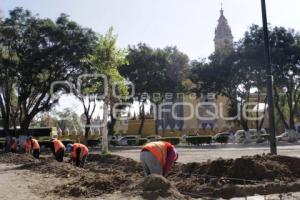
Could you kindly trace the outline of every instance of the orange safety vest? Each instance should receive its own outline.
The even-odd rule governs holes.
[[[151,152],[159,161],[160,162],[162,167],[164,167],[166,162],[167,153],[167,149],[173,145],[167,142],[162,141],[158,141],[156,142],[151,142],[147,144],[143,147],[143,150],[147,150]]]
[[[76,151],[79,147],[81,150],[80,155],[80,159],[81,159],[85,156],[87,156],[89,151],[88,152],[88,148],[84,145],[80,143],[74,143],[73,146],[73,151],[71,153],[71,157],[75,159],[76,157]]]
[[[60,149],[61,149],[61,148],[65,150],[65,146],[64,145],[60,140],[56,139],[52,141],[54,145],[54,149],[55,153]]]
[[[35,139],[33,139],[31,140],[32,144],[32,149],[37,150],[35,149],[40,149],[40,146],[37,140]]]
[[[24,145],[25,152],[29,152],[31,149],[31,141],[30,140],[26,140],[25,144]]]

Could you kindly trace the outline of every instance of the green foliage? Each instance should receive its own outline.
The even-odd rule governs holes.
[[[100,140],[87,140],[87,146],[91,147],[95,147],[100,145]]]
[[[41,140],[43,141],[38,141],[40,146],[42,147],[49,148],[50,148],[50,141],[48,140]]]
[[[58,102],[60,94],[55,96],[49,93],[56,94],[68,91],[68,88],[63,84],[57,84],[52,88],[54,82],[63,80],[76,79],[84,66],[89,64],[85,58],[93,51],[97,38],[95,33],[89,29],[83,28],[73,21],[70,21],[67,16],[63,14],[58,17],[56,21],[44,18],[40,18],[36,15],[32,15],[29,11],[21,8],[17,8],[9,12],[9,17],[3,20],[3,25],[0,30],[0,44],[2,50],[9,49],[8,57],[1,51],[0,66],[0,80],[5,77],[10,79],[8,83],[14,83],[13,86],[17,92],[17,100],[18,110],[14,112],[17,113],[20,125],[23,131],[27,131],[31,121],[38,113],[49,110]],[[1,102],[1,107],[11,106],[10,101]],[[1,108],[1,113],[5,116],[9,114],[4,112]],[[12,84],[9,84],[9,90],[12,90]],[[0,87],[4,85],[0,82]]]
[[[214,140],[218,143],[220,143],[224,144],[228,142],[229,138],[226,136],[220,136],[218,137]]]
[[[118,144],[118,141],[115,140],[111,140],[110,143],[110,145],[115,146],[119,145]]]
[[[140,138],[138,141],[138,143],[140,146],[144,145],[149,141],[145,138]]]
[[[158,141],[165,141],[171,143],[173,145],[178,145],[180,142],[180,138],[178,137],[162,137],[164,138],[159,138]]]
[[[212,140],[212,136],[187,136],[186,139],[187,143],[194,145],[206,144],[210,144]]]
[[[138,141],[135,139],[128,139],[127,141],[127,145],[130,146],[137,146],[138,145]]]

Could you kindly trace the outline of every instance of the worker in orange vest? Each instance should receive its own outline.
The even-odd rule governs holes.
[[[67,147],[67,151],[71,153],[71,159],[74,163],[75,161],[76,166],[81,167],[83,167],[86,160],[87,156],[89,152],[88,148],[84,145],[80,143],[75,143],[73,144],[68,144]]]
[[[66,149],[64,145],[61,141],[56,138],[53,138],[52,140],[51,138],[50,145],[53,155],[55,156],[55,158],[58,162],[62,162],[63,160],[64,154]]]
[[[12,153],[16,153],[17,151],[17,142],[16,138],[12,138],[10,142],[10,150]]]
[[[171,169],[173,165],[178,158],[178,154],[174,146],[168,142],[162,141],[158,141],[156,142],[151,142],[147,144],[143,147],[141,152],[140,155],[140,159],[143,166],[144,170],[146,176],[152,174],[166,175]]]
[[[26,140],[26,142],[24,146],[25,150],[25,152],[26,152],[30,153],[28,152],[32,151],[32,154],[34,158],[39,159],[40,151],[40,146],[37,140],[33,138],[31,137],[33,136],[29,136]]]

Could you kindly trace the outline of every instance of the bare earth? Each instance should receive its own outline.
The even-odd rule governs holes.
[[[34,200],[43,199],[47,200],[58,199],[67,200],[76,198],[62,198],[54,194],[49,192],[58,186],[68,182],[67,180],[50,174],[42,174],[23,169],[16,169],[16,165],[0,163],[0,199],[7,200],[22,200],[29,199]],[[235,158],[247,155],[252,155],[266,153],[266,155],[269,151],[268,146],[256,148],[252,147],[245,148],[234,148],[234,147],[210,149],[192,148],[177,148],[180,156],[178,161],[184,163],[193,162],[201,162],[209,159],[213,160],[220,157],[227,158]],[[300,156],[300,146],[295,145],[293,146],[282,146],[278,148],[278,154],[292,156]],[[112,194],[106,194],[96,198],[88,198],[91,199],[106,199],[110,200],[121,199],[129,199],[138,200],[141,198],[139,197],[124,196],[121,192],[116,192]],[[126,157],[132,158],[139,161],[139,153],[140,149],[136,148],[131,150],[119,150],[113,151],[113,153]],[[247,200],[274,199],[280,199],[279,194],[269,195],[265,198],[262,196],[248,197]],[[300,193],[295,193],[291,194],[283,194],[282,199],[286,199],[290,200],[295,199],[300,199]],[[240,200],[246,198],[234,198],[234,200]]]

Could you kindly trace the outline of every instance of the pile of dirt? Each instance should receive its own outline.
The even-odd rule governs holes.
[[[182,199],[187,198],[181,194],[199,198],[201,195],[206,196],[228,198],[247,195],[262,194],[270,194],[276,192],[291,192],[300,191],[300,158],[284,156],[263,155],[247,156],[236,159],[220,159],[199,163],[192,163],[184,164],[176,163],[166,179],[160,176],[151,175],[143,180],[143,170],[141,164],[131,159],[109,154],[105,155],[93,154],[89,155],[87,162],[84,169],[76,167],[66,161],[59,163],[49,156],[43,156],[38,163],[31,155],[25,154],[9,154],[0,154],[0,162],[6,163],[17,164],[19,169],[27,169],[38,173],[47,174],[53,174],[60,178],[66,178],[64,184],[59,185],[51,192],[64,197],[97,197],[103,194],[109,194],[122,191],[125,194],[131,194],[146,199]]]
[[[153,175],[148,176],[145,178],[139,183],[131,187],[130,193],[135,195],[136,196],[140,196],[144,199],[150,199],[148,200],[157,199],[164,199],[177,200],[189,199],[189,197],[182,195],[167,179],[162,176],[153,174]]]
[[[262,181],[268,180],[269,181],[279,180],[286,181],[292,181],[300,177],[300,168],[295,166],[300,166],[300,158],[291,157],[285,156],[263,155],[256,155],[254,156],[247,156],[235,159],[219,159],[202,163],[192,163],[184,164],[177,168],[173,171],[173,175],[178,176],[176,175],[193,176],[201,175],[205,176],[224,177],[229,178]]]
[[[22,165],[16,169],[25,169],[34,171],[39,173],[46,174],[52,174],[56,176],[57,177],[66,178],[75,177],[79,176],[79,175],[87,172],[87,170],[85,169],[80,168],[76,167],[75,166],[65,162],[57,162],[56,160],[52,159],[48,159],[40,158],[42,159],[38,162],[35,161],[27,164]]]
[[[0,161],[1,163],[16,164],[14,165],[28,164],[34,162],[35,159],[34,159],[32,155],[27,154],[23,154],[7,153],[0,153]]]
[[[129,177],[119,172],[115,172],[114,174],[104,174],[86,173],[81,175],[76,179],[72,180],[72,182],[62,185],[56,188],[53,192],[61,196],[66,197],[72,196],[73,197],[87,197],[85,198],[95,197],[99,196],[103,194],[110,194],[116,191],[122,190],[123,188],[127,187],[128,184],[132,184],[133,180]]]
[[[172,181],[178,190],[183,193],[187,192],[194,194],[217,197],[229,198],[238,196],[260,194],[269,194],[282,191],[300,191],[299,183],[297,182],[300,177],[300,158],[284,156],[264,155],[257,155],[253,156],[247,156],[236,159],[219,159],[202,163],[175,164],[174,168],[167,178]]]
[[[98,169],[99,168],[110,168],[128,173],[142,173],[143,171],[142,165],[138,162],[132,159],[123,157],[117,155],[111,154],[107,154],[103,155],[99,154],[90,154],[87,159],[88,162],[87,165],[88,168],[94,168],[96,163]]]

